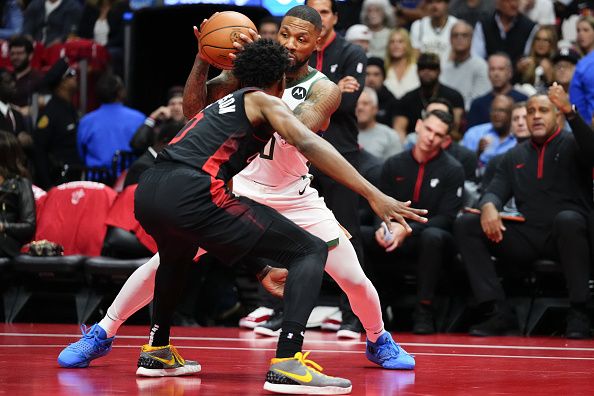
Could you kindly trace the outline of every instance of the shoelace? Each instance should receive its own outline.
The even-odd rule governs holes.
[[[309,351],[304,354],[300,352],[298,352],[294,355],[295,359],[296,359],[305,366],[318,372],[322,372],[323,368],[312,360],[307,359],[308,355],[312,352],[310,351]]]
[[[380,359],[396,358],[399,356],[400,352],[400,348],[398,344],[394,343],[387,343],[378,347],[378,355]],[[390,345],[392,344],[397,348],[391,348]]]
[[[94,334],[91,334],[91,328],[89,328],[84,324],[82,324],[80,328],[81,330],[82,336],[85,338],[94,338]]]

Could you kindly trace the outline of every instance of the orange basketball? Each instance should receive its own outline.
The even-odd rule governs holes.
[[[233,63],[229,56],[230,53],[236,52],[232,42],[240,40],[238,35],[242,33],[250,37],[248,30],[250,28],[257,32],[257,30],[253,22],[246,16],[238,12],[232,11],[224,11],[210,18],[202,28],[199,42],[200,52],[205,59],[212,65],[221,69],[232,69]]]

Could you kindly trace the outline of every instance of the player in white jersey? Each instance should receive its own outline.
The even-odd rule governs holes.
[[[233,185],[234,192],[270,206],[311,233],[336,246],[330,249],[325,269],[339,285],[348,297],[353,310],[364,326],[367,336],[366,356],[373,362],[387,369],[414,369],[415,359],[393,341],[390,334],[384,330],[379,297],[373,285],[365,275],[359,263],[353,247],[342,229],[315,189],[310,187],[307,162],[295,148],[285,143],[277,134],[247,168],[234,178]],[[312,130],[323,130],[328,124],[331,114],[339,107],[341,93],[338,86],[307,65],[309,58],[316,47],[320,31],[315,23],[320,23],[318,12],[307,6],[297,6],[290,10],[283,19],[277,40],[289,50],[293,66],[287,73],[287,88],[283,95],[299,120]],[[80,356],[79,362],[68,367],[87,367],[90,361],[108,353],[117,330],[129,316],[152,300],[155,274],[159,264],[158,253],[130,277],[108,310],[107,315],[77,342],[64,349],[60,355],[69,358],[57,360],[74,362],[73,355]],[[202,108],[237,88],[238,83],[231,72],[225,72],[206,83],[209,65],[198,54],[184,90],[184,113],[194,115]],[[402,203],[402,215],[420,221],[427,221],[416,214],[422,212],[408,207],[409,203]],[[242,41],[249,42],[258,37],[254,31],[251,38],[241,34]],[[402,217],[397,219],[405,229],[411,230]],[[197,39],[199,34],[195,28]]]

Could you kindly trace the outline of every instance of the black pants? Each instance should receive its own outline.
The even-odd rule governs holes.
[[[454,258],[456,249],[453,236],[450,232],[434,227],[427,227],[415,235],[410,236],[404,240],[403,244],[393,251],[388,253],[376,243],[373,235],[369,235],[369,239],[365,241],[366,249],[366,255],[369,259],[366,266],[373,275],[374,280],[380,285],[380,289],[388,288],[394,284],[390,282],[391,274],[402,271],[401,265],[403,261],[411,261],[416,265],[417,285],[417,300],[429,302],[434,299],[436,287],[443,267]]]
[[[362,242],[360,232],[359,209],[359,202],[361,198],[358,194],[346,187],[314,168],[310,170],[314,177],[312,186],[317,189],[321,196],[323,197],[327,207],[331,210],[338,221],[352,236],[350,240],[354,248],[360,263],[362,264],[364,259]],[[359,170],[360,162],[360,151],[346,153],[341,153],[346,160],[356,169]],[[340,307],[343,315],[348,317],[354,315],[347,298],[344,292],[341,292]]]
[[[501,265],[519,265],[528,266],[537,259],[551,259],[560,261],[569,291],[569,298],[572,303],[583,303],[589,300],[588,282],[590,278],[590,252],[587,219],[576,211],[561,211],[555,216],[551,230],[540,230],[531,228],[525,223],[505,222],[506,231],[501,242],[496,244],[488,240],[481,227],[479,215],[465,214],[456,220],[454,230],[456,241],[466,268],[471,286],[478,303],[493,301],[502,301],[506,298],[500,282],[491,256],[495,256]]]
[[[199,247],[205,248],[211,254],[222,261],[233,262],[237,257],[249,261],[265,258],[287,268],[289,272],[285,287],[284,303],[285,307],[285,322],[296,323],[304,328],[319,293],[327,255],[327,247],[325,242],[303,230],[273,209],[245,198],[239,199],[223,197],[212,192],[211,179],[192,169],[158,164],[142,174],[135,196],[135,213],[142,226],[155,240],[158,246],[161,262],[156,275],[154,300],[153,331],[158,323],[154,346],[168,343],[171,318],[181,293],[181,285]],[[218,197],[218,202],[213,201],[213,197]]]

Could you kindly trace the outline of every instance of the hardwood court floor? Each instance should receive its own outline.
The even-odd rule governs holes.
[[[63,346],[78,339],[80,334],[76,325],[2,324],[0,328],[0,394],[57,396],[62,395],[254,395],[267,394],[262,387],[269,359],[274,354],[276,339],[258,338],[250,331],[233,328],[173,328],[174,343],[185,358],[197,360],[202,364],[202,373],[189,377],[146,379],[134,376],[140,345],[147,341],[148,326],[124,326],[109,355],[92,363],[88,369],[59,369],[55,359]],[[325,373],[349,378],[353,383],[353,395],[556,395],[594,395],[594,341],[571,341],[559,338],[532,338],[510,337],[473,338],[462,335],[415,336],[410,334],[396,334],[396,339],[410,352],[416,356],[417,368],[413,371],[385,371],[365,360],[363,341],[336,341],[335,334],[308,330],[304,350],[312,350],[310,357],[323,367]]]

